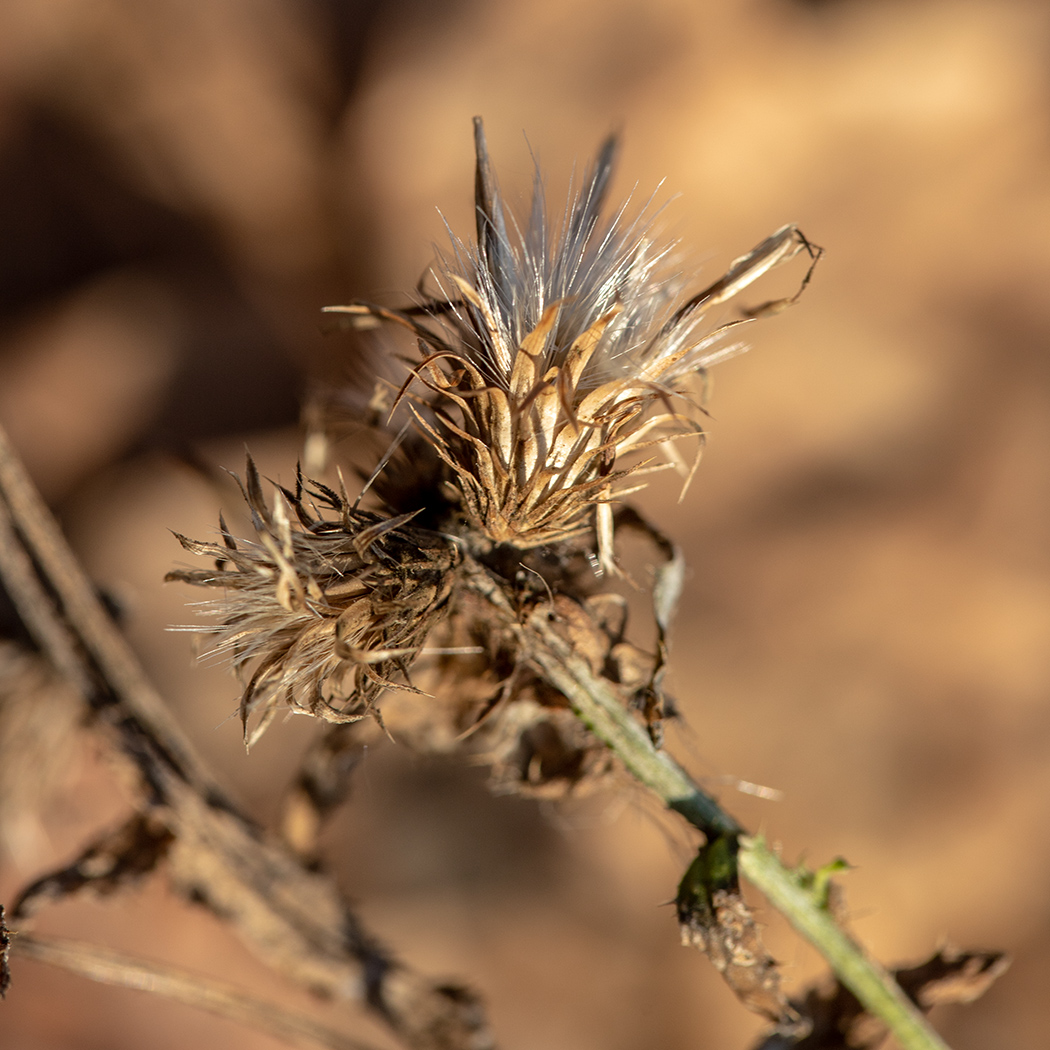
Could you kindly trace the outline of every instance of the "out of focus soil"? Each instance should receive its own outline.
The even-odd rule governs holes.
[[[703,282],[783,223],[793,221],[828,251],[800,305],[749,330],[750,352],[715,370],[706,458],[685,501],[662,479],[640,502],[685,548],[691,565],[668,681],[688,724],[668,744],[747,824],[816,864],[842,854],[856,867],[844,880],[856,932],[887,963],[917,960],[941,942],[1009,951],[1015,964],[983,1002],[936,1017],[953,1048],[1044,1047],[1050,1022],[1050,823],[1050,8],[1037,0],[605,0],[423,3],[415,0],[5,0],[0,14],[0,416],[94,576],[121,607],[129,636],[194,740],[250,812],[265,821],[313,727],[300,719],[274,726],[249,757],[240,742],[235,683],[221,667],[194,665],[189,637],[164,628],[194,620],[186,589],[160,580],[183,556],[168,530],[210,536],[220,496],[187,459],[239,469],[247,443],[269,477],[291,478],[299,451],[298,407],[311,377],[355,376],[344,342],[319,335],[319,307],[359,296],[395,303],[427,267],[448,223],[463,234],[472,226],[471,116],[482,113],[506,195],[527,196],[536,153],[555,202],[610,128],[624,133],[616,192],[671,201],[659,219]],[[680,948],[669,900],[690,852],[630,798],[610,794],[555,810],[486,793],[483,771],[411,756],[388,742],[366,758],[354,800],[327,837],[330,863],[376,933],[416,967],[470,981],[488,997],[500,1045],[510,1050],[746,1047],[759,1029],[699,954]],[[276,1042],[182,1008],[21,962],[0,1016],[0,1045],[21,1050],[266,1047]],[[173,900],[160,877],[122,898],[62,905],[40,917],[40,928],[164,958],[306,1006],[213,919]],[[87,737],[51,776],[42,808],[3,829],[0,902],[119,817],[127,802]],[[769,941],[794,986],[821,973],[819,960],[765,910]],[[779,789],[776,803],[736,791],[738,779]],[[377,1044],[393,1045],[370,1021],[354,1021]]]

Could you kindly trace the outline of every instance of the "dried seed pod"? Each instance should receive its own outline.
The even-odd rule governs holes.
[[[446,750],[454,746],[465,748],[490,768],[490,786],[497,792],[552,799],[589,792],[601,784],[617,767],[609,750],[573,713],[564,695],[551,685],[518,651],[518,636],[509,623],[494,615],[490,604],[464,587],[457,592],[455,612],[443,630],[441,644],[450,654],[441,658],[432,691],[440,708],[432,708],[429,725],[413,737],[425,747]],[[573,649],[586,659],[594,673],[618,678],[628,644],[621,640],[626,618],[626,603],[617,595],[602,594],[580,601],[563,594],[548,596],[542,592],[523,602],[519,614],[527,619],[533,610],[542,609]],[[617,683],[622,685],[626,704],[637,690],[637,682]]]
[[[388,519],[352,508],[345,496],[315,483],[309,493],[304,493],[301,477],[294,492],[281,488],[271,509],[264,498],[257,470],[249,457],[243,491],[258,539],[236,541],[220,517],[223,544],[200,542],[177,536],[186,551],[215,558],[215,570],[177,570],[166,578],[225,590],[208,610],[223,621],[210,630],[219,637],[213,651],[231,656],[235,669],[247,680],[239,707],[248,744],[258,738],[280,705],[333,722],[350,722],[376,711],[373,703],[384,688],[408,688],[408,669],[431,627],[444,611],[460,553],[453,543],[433,533],[408,527],[412,514]],[[257,727],[249,734],[248,718],[259,714]],[[311,497],[313,512],[306,507],[305,496]]]
[[[488,764],[490,771],[490,787],[495,793],[554,799],[585,794],[597,788],[615,768],[611,754],[580,722],[569,709],[545,706],[519,691],[513,702],[500,709],[487,725],[478,740],[480,757]]]
[[[392,320],[415,334],[422,355],[397,400],[408,400],[420,429],[446,467],[450,484],[456,490],[467,532],[493,543],[527,549],[593,534],[605,568],[613,568],[611,502],[636,489],[623,484],[631,476],[684,463],[669,443],[685,435],[702,439],[701,411],[684,382],[741,347],[724,345],[723,335],[739,320],[712,330],[703,326],[707,310],[733,296],[766,271],[806,249],[814,260],[818,254],[795,227],[785,227],[738,261],[712,286],[682,303],[683,281],[667,269],[670,249],[653,243],[648,218],[625,219],[625,206],[610,221],[601,219],[615,152],[615,140],[605,142],[560,225],[549,223],[538,178],[529,219],[523,228],[506,221],[479,121],[475,120],[477,243],[454,241],[451,256],[442,258],[434,274],[441,293],[408,310],[389,310],[363,302],[327,309],[363,324]],[[660,445],[671,461],[660,465],[625,456]],[[760,308],[766,312],[785,304],[786,300]]]

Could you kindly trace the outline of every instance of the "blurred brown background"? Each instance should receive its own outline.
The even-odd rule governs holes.
[[[180,457],[239,468],[246,442],[270,476],[290,477],[298,451],[297,408],[309,374],[351,372],[345,345],[318,335],[318,308],[359,295],[397,303],[445,237],[438,205],[456,231],[471,230],[471,115],[483,113],[501,181],[511,200],[528,193],[536,150],[554,202],[609,129],[624,130],[617,190],[644,198],[665,176],[666,224],[705,281],[781,224],[793,220],[828,252],[800,306],[751,330],[752,352],[716,369],[707,457],[683,505],[672,482],[655,485],[643,504],[687,548],[692,570],[677,631],[671,683],[689,722],[671,746],[749,824],[815,864],[842,853],[857,869],[844,879],[857,932],[887,962],[919,959],[940,941],[1009,950],[1015,965],[983,1002],[937,1019],[954,1048],[1046,1046],[1050,960],[1050,357],[1050,7],[1037,0],[519,0],[6,0],[0,7],[0,415],[91,571],[123,607],[128,633],[183,722],[249,811],[266,820],[311,728],[303,719],[274,727],[249,758],[240,745],[235,684],[220,667],[193,665],[188,637],[163,628],[194,619],[186,589],[160,580],[181,554],[167,529],[208,537],[216,517],[217,495]],[[688,855],[634,805],[608,796],[557,811],[486,794],[483,773],[385,746],[368,755],[353,803],[329,836],[332,863],[374,930],[417,967],[470,980],[488,996],[500,1044],[509,1050],[745,1047],[758,1029],[699,954],[680,948],[668,901]],[[19,1050],[272,1047],[273,1041],[195,1012],[21,962],[0,1017],[0,1046]],[[160,877],[116,901],[62,905],[44,914],[39,928],[171,960],[303,1004],[211,918],[172,901]],[[52,776],[41,822],[26,813],[4,829],[0,901],[122,813],[123,795],[88,740]],[[794,984],[820,973],[819,960],[766,911],[771,944]],[[733,777],[779,788],[779,803],[734,791]],[[365,1020],[360,1030],[385,1046],[387,1036]]]

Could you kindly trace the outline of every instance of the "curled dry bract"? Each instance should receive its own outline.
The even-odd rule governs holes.
[[[322,485],[305,494],[300,480],[294,492],[279,489],[272,510],[264,498],[256,468],[249,457],[244,491],[256,535],[254,540],[236,540],[220,518],[223,543],[205,543],[178,536],[185,550],[216,559],[213,570],[176,570],[167,578],[224,590],[209,610],[222,622],[214,627],[214,652],[227,655],[247,679],[239,707],[249,744],[259,737],[280,705],[333,722],[350,722],[375,712],[375,700],[386,687],[407,688],[408,668],[435,620],[442,614],[452,585],[452,571],[460,558],[455,544],[435,534],[409,528],[411,514],[389,519],[352,508],[345,497]],[[257,726],[248,734],[248,718],[259,714]]]
[[[492,171],[480,121],[475,121],[477,242],[456,240],[432,272],[439,293],[398,311],[362,302],[329,308],[330,315],[360,329],[388,322],[413,333],[419,353],[402,384],[383,392],[381,379],[369,409],[373,431],[384,432],[375,405],[408,412],[407,422],[395,421],[365,489],[373,487],[385,513],[366,512],[324,485],[280,491],[271,509],[250,461],[244,487],[256,538],[236,541],[223,523],[221,544],[180,539],[187,550],[215,558],[216,569],[175,572],[172,577],[225,590],[215,605],[217,645],[246,679],[240,715],[260,714],[253,740],[282,705],[340,723],[372,713],[384,688],[410,689],[409,668],[433,626],[452,609],[475,635],[491,612],[464,599],[464,558],[485,567],[522,616],[546,602],[574,644],[603,650],[595,671],[621,687],[626,704],[638,703],[654,741],[664,709],[659,689],[674,589],[658,582],[654,592],[659,653],[649,661],[608,625],[592,600],[602,575],[617,575],[613,508],[643,474],[669,466],[691,473],[672,443],[682,437],[702,438],[701,409],[689,385],[709,364],[740,347],[723,345],[725,332],[740,320],[711,329],[707,312],[800,251],[820,256],[795,227],[786,226],[737,261],[719,281],[689,298],[667,261],[672,247],[656,245],[646,213],[628,219],[626,205],[603,219],[616,142],[607,140],[557,224],[548,219],[539,178],[526,222],[508,220]],[[576,782],[609,763],[594,760],[555,689],[521,667],[511,633],[466,641],[483,655],[478,667],[457,666],[460,693],[471,677],[494,710],[484,735],[501,739],[496,764],[523,788]],[[664,558],[680,561],[670,542],[643,523]],[[507,705],[529,700],[538,710],[527,726]],[[455,710],[453,737],[471,729]],[[757,312],[774,310],[794,299],[768,304]]]

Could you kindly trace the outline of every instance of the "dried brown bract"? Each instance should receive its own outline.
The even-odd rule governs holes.
[[[224,588],[227,596],[216,603],[218,646],[247,679],[240,714],[261,713],[257,736],[280,704],[337,722],[372,714],[384,688],[407,688],[409,667],[433,626],[451,610],[454,622],[437,644],[446,651],[469,648],[472,659],[446,662],[441,678],[455,699],[427,708],[433,723],[418,734],[425,745],[445,749],[466,733],[490,753],[498,784],[532,792],[561,791],[594,779],[611,766],[603,747],[575,722],[564,696],[518,656],[513,625],[494,625],[491,601],[472,599],[466,560],[488,573],[522,623],[538,609],[547,609],[572,649],[586,655],[594,672],[615,685],[658,744],[664,707],[659,685],[682,567],[674,546],[628,508],[612,509],[645,473],[670,467],[691,470],[672,445],[679,438],[704,436],[693,381],[709,364],[740,348],[724,345],[724,334],[740,320],[712,328],[707,312],[800,251],[820,256],[795,227],[785,227],[736,262],[719,281],[691,297],[668,263],[671,247],[656,245],[646,213],[628,220],[625,206],[603,219],[616,142],[607,140],[558,224],[549,222],[538,178],[528,221],[519,226],[505,214],[479,120],[475,121],[477,242],[457,241],[432,272],[439,293],[398,311],[362,302],[328,309],[330,316],[362,330],[390,322],[412,333],[420,352],[400,387],[390,381],[389,362],[378,368],[373,398],[355,421],[389,442],[373,464],[360,464],[365,486],[383,513],[366,512],[320,484],[309,495],[323,510],[307,511],[301,484],[268,507],[250,463],[245,490],[258,540],[237,542],[223,525],[223,544],[181,540],[189,551],[215,557],[218,569],[172,574],[191,583]],[[641,529],[675,571],[657,570],[653,592],[659,652],[648,656],[631,645],[597,593],[610,573],[620,573],[614,550],[615,523]]]
[[[508,222],[490,164],[480,120],[475,120],[477,244],[452,241],[452,255],[441,258],[433,274],[441,293],[409,309],[389,310],[362,301],[328,309],[363,327],[387,320],[409,329],[417,339],[420,359],[396,399],[407,401],[419,428],[446,468],[446,481],[472,540],[524,549],[595,536],[604,568],[614,569],[612,502],[637,489],[627,479],[671,466],[690,471],[671,443],[684,436],[702,438],[701,411],[689,383],[710,364],[742,348],[723,345],[725,332],[741,320],[712,329],[704,326],[709,309],[733,296],[767,270],[806,249],[815,262],[818,253],[794,227],[786,226],[738,261],[717,283],[687,299],[681,277],[668,269],[671,247],[654,243],[649,218],[625,219],[626,204],[609,220],[602,217],[615,151],[615,139],[606,141],[559,225],[549,223],[539,179],[526,225]],[[630,455],[659,448],[668,458],[662,465]]]
[[[223,621],[211,630],[219,637],[212,651],[230,656],[237,671],[247,679],[239,708],[249,744],[259,737],[280,705],[333,722],[350,722],[375,712],[374,700],[387,687],[406,688],[410,664],[446,604],[459,554],[454,544],[436,534],[408,527],[412,513],[388,519],[352,507],[344,495],[320,485],[305,493],[300,479],[294,492],[280,488],[271,509],[264,498],[257,470],[249,457],[243,491],[258,539],[237,541],[220,518],[223,543],[200,542],[177,536],[186,551],[215,558],[214,570],[176,570],[166,577],[226,591],[208,610]],[[261,719],[249,735],[248,717],[257,713]]]

